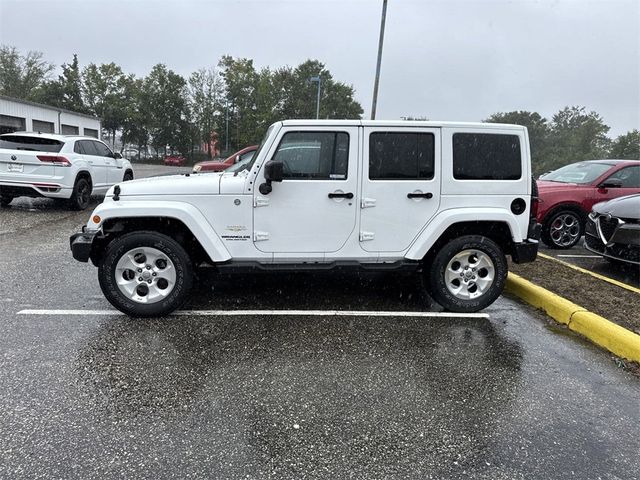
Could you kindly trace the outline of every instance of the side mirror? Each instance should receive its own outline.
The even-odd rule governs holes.
[[[622,181],[618,179],[607,179],[600,184],[599,183],[598,188],[604,188],[602,189],[611,188],[621,188],[622,186]]]
[[[123,158],[121,154],[116,152],[116,153],[113,154],[113,158],[117,160],[117,159],[121,159]]]
[[[261,194],[265,195],[269,194],[272,190],[272,182],[281,182],[283,179],[283,164],[284,163],[272,160],[265,164],[265,170],[264,174],[266,182],[259,186],[259,190]]]

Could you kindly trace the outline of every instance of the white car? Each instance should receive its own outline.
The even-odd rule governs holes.
[[[81,210],[88,206],[91,195],[104,194],[114,184],[133,179],[133,170],[130,162],[111,150],[105,143],[92,137],[72,136],[23,132],[0,135],[0,206],[8,206],[14,198],[22,196],[68,199],[71,208]]]
[[[473,312],[488,306],[499,296],[506,282],[508,254],[518,264],[536,259],[540,228],[535,219],[537,204],[535,184],[531,176],[528,130],[518,125],[423,122],[289,120],[271,125],[256,154],[244,170],[203,175],[188,174],[132,181],[112,187],[81,232],[71,236],[71,249],[75,259],[96,264],[102,292],[115,307],[132,316],[163,316],[182,305],[195,278],[194,268],[202,263],[213,264],[218,271],[275,270],[324,270],[335,267],[375,270],[410,269],[422,275],[432,297],[449,311]]]

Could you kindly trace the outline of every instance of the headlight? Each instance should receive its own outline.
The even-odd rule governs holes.
[[[197,173],[198,172],[200,172],[202,167],[200,166],[202,165],[195,165],[193,169],[193,171]]]

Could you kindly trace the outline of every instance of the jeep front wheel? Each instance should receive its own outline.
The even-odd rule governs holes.
[[[478,311],[488,306],[496,300],[504,288],[508,271],[506,258],[499,246],[487,237],[475,235],[470,235],[455,239],[447,243],[435,256],[431,265],[425,267],[430,292],[432,297],[448,311],[468,313]]]
[[[120,311],[134,317],[152,317],[166,315],[180,307],[187,298],[193,281],[193,270],[190,258],[182,246],[172,238],[156,232],[142,231],[130,233],[116,239],[109,244],[99,267],[99,280],[102,291],[109,302]]]

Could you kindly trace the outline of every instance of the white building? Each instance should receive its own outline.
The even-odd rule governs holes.
[[[85,114],[23,100],[13,98],[0,95],[0,134],[18,131],[29,131],[47,133],[58,133],[68,135],[82,135],[100,138],[101,122],[98,118]]]

